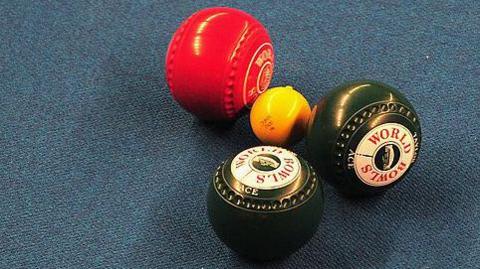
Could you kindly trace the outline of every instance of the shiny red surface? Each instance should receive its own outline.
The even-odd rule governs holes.
[[[174,98],[187,110],[202,119],[209,120],[223,120],[235,118],[245,106],[251,105],[261,91],[267,89],[272,75],[274,62],[273,49],[270,38],[265,28],[252,16],[242,11],[233,8],[217,7],[200,10],[192,15],[182,23],[173,36],[167,51],[165,67],[167,82]]]

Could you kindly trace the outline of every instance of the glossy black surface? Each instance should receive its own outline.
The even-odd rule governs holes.
[[[402,94],[393,88],[380,82],[370,81],[360,81],[343,85],[331,91],[328,95],[321,99],[313,109],[306,136],[309,159],[323,179],[335,187],[344,194],[352,196],[363,196],[381,193],[401,181],[407,173],[391,184],[379,187],[374,187],[363,183],[348,167],[347,159],[349,150],[353,150],[365,133],[379,125],[386,123],[397,123],[406,127],[417,138],[415,159],[421,142],[421,131],[418,117],[412,106]]]
[[[277,190],[263,191],[257,198],[241,192],[229,186],[235,179],[223,177],[223,170],[229,170],[231,158],[224,165],[220,166],[209,186],[207,201],[209,220],[218,237],[229,247],[241,255],[254,260],[270,260],[285,257],[297,250],[307,242],[317,230],[323,211],[324,203],[322,183],[307,162],[301,159],[302,167],[302,177],[284,188]],[[295,189],[290,188],[297,185]],[[230,193],[232,198],[228,199]],[[221,183],[222,187],[218,187]]]

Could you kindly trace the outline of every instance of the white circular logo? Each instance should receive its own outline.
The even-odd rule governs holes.
[[[374,128],[367,133],[358,144],[355,153],[355,157],[353,162],[356,175],[367,185],[378,187],[387,185],[392,183],[401,177],[408,169],[414,157],[415,149],[415,143],[413,135],[405,126],[395,123],[385,123]]]
[[[260,146],[245,150],[237,155],[232,161],[231,166],[232,175],[240,182],[245,185],[254,188],[264,190],[269,190],[281,188],[288,185],[298,178],[301,169],[301,165],[297,157],[291,152],[282,148],[270,146]]]
[[[246,73],[243,84],[243,102],[247,107],[251,107],[256,98],[267,89],[270,83],[272,77],[273,69],[274,56],[273,47],[271,43],[267,42],[260,45],[254,53],[251,59],[247,68]]]

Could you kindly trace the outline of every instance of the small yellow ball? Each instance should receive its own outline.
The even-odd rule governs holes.
[[[300,140],[305,134],[311,111],[307,100],[300,93],[290,86],[276,87],[268,90],[259,96],[253,105],[250,114],[250,121],[251,127],[254,133],[259,140],[268,145],[275,145],[279,146],[290,145]]]

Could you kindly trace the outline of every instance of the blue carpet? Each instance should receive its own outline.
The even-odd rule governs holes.
[[[476,1],[306,1],[194,1],[1,1],[0,10],[0,268],[210,268],[478,268],[480,264],[480,183],[479,179],[480,85],[480,3]],[[383,196],[371,199],[347,200],[327,186],[325,214],[318,232],[306,246],[286,259],[264,264],[251,263],[232,252],[217,239],[207,220],[205,203],[207,182],[218,164],[230,155],[258,143],[249,129],[248,117],[243,117],[228,129],[200,123],[174,102],[164,81],[163,62],[169,39],[181,21],[196,10],[213,5],[226,5],[242,9],[256,16],[270,31],[276,51],[276,68],[272,85],[290,84],[300,89],[312,104],[332,88],[346,81],[364,78],[379,80],[399,88],[412,102],[422,119],[423,143],[419,160],[405,180]],[[304,143],[294,147],[299,154],[305,154]]]

